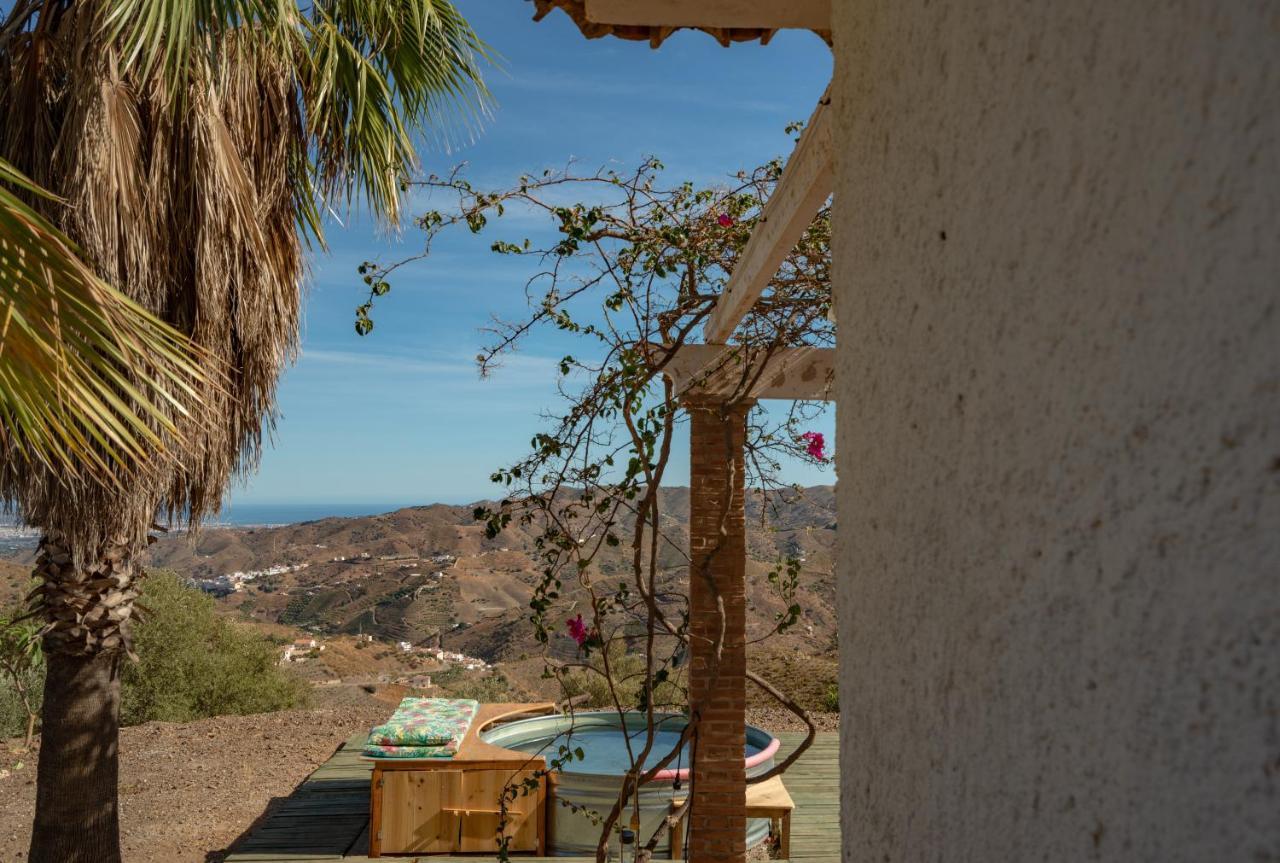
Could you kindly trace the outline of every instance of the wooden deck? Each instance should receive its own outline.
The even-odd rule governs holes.
[[[354,735],[287,798],[277,800],[235,844],[225,863],[327,863],[331,861],[367,863],[370,763],[358,758],[365,734]],[[835,733],[820,733],[811,749],[782,777],[796,804],[792,822],[792,860],[801,863],[837,863],[840,859],[838,737]],[[476,863],[487,859],[483,854],[463,857],[421,856],[432,863]],[[804,736],[795,733],[780,734],[782,757]],[[561,858],[562,863],[594,863],[594,858]],[[412,860],[416,858],[383,856],[380,861]],[[521,860],[541,859],[523,855],[512,855]]]

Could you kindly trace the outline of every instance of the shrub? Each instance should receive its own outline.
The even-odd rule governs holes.
[[[830,683],[823,698],[823,706],[829,712],[839,712],[839,688],[837,683]]]
[[[565,674],[563,680],[563,693],[565,698],[587,697],[577,706],[596,709],[615,709],[614,695],[602,670],[603,664],[597,654],[590,659],[591,669],[577,668]],[[624,708],[640,707],[645,674],[645,662],[642,656],[626,652],[622,642],[613,642],[610,646],[609,667],[618,699]],[[656,681],[654,688],[654,706],[659,709],[685,710],[684,693],[674,681]]]
[[[0,680],[0,740],[24,737],[28,716],[21,698],[16,690],[8,680]],[[43,693],[43,669],[36,679],[31,680],[33,700],[38,711]]]
[[[515,700],[509,681],[501,673],[492,675],[460,677],[441,686],[450,697],[473,699],[482,703],[489,702],[501,703]]]
[[[278,651],[269,639],[250,629],[216,614],[213,599],[184,586],[174,573],[158,571],[148,574],[140,602],[147,612],[136,630],[135,649],[139,661],[123,663],[121,721],[125,726],[155,720],[181,722],[223,714],[246,714],[279,710],[306,704],[309,690],[305,682],[280,667]]]
[[[134,649],[139,661],[122,663],[121,725],[132,725],[154,720],[182,722],[218,715],[266,712],[305,705],[311,691],[306,683],[279,665],[279,651],[273,639],[215,613],[215,602],[203,593],[185,586],[172,571],[151,571],[144,582],[140,605],[146,610],[135,629]],[[25,711],[11,680],[0,679],[0,738],[22,735],[25,727]],[[43,663],[37,663],[24,683],[38,701],[43,688]]]
[[[38,642],[38,624],[30,620],[22,620],[22,614],[16,610],[7,615],[0,615],[0,738],[24,736],[24,747],[29,745],[41,707],[44,679],[44,665]]]

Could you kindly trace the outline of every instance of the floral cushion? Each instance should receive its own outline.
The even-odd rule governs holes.
[[[387,746],[372,744],[366,744],[363,751],[364,756],[375,758],[450,758],[455,755],[458,747],[456,743],[452,742],[446,745],[434,746]]]
[[[478,709],[478,704],[474,699],[405,698],[388,721],[371,729],[364,753],[375,757],[452,757],[470,726]]]

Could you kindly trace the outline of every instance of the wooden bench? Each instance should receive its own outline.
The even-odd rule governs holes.
[[[746,786],[746,818],[769,818],[772,831],[779,839],[779,857],[790,860],[790,838],[791,816],[795,806],[779,775],[764,782]],[[683,838],[684,834],[682,819],[672,821],[669,829],[670,857],[674,860],[684,858]],[[676,813],[684,802],[683,798],[672,802],[672,814]]]

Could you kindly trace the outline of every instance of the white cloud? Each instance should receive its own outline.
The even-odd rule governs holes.
[[[459,352],[441,357],[434,357],[404,353],[352,351],[308,348],[304,347],[298,365],[302,367],[323,366],[338,366],[344,369],[376,371],[381,373],[430,378],[436,383],[447,381],[467,385],[525,386],[543,384],[550,387],[556,379],[559,359],[555,357],[516,353],[504,358],[500,365],[488,379],[481,379],[474,359]]]

